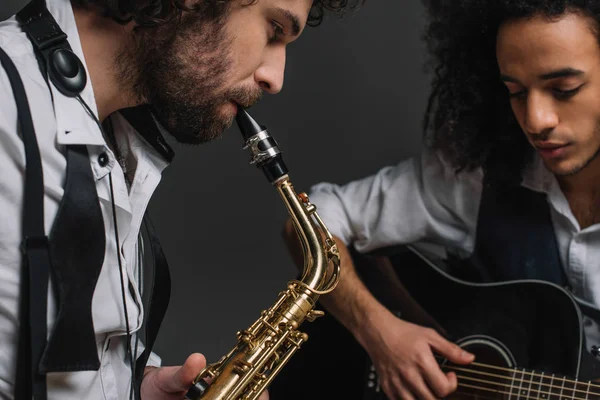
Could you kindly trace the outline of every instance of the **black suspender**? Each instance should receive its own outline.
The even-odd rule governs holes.
[[[18,111],[18,117],[25,147],[26,165],[23,205],[23,239],[22,247],[23,255],[21,279],[20,328],[15,393],[15,399],[46,399],[46,385],[45,376],[40,373],[37,367],[44,349],[47,332],[46,316],[47,302],[47,288],[50,270],[48,242],[44,227],[44,210],[43,206],[44,188],[41,160],[32,119],[24,87],[15,65],[0,47],[0,60],[11,83]]]

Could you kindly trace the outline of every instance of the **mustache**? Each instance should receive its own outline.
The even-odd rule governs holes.
[[[261,99],[263,95],[263,90],[256,88],[235,88],[230,90],[226,93],[224,97],[227,101],[232,100],[244,108],[248,108],[257,103]]]
[[[541,142],[553,140],[554,141],[560,141],[565,138],[570,136],[564,132],[558,131],[553,128],[551,129],[546,129],[542,131],[538,132],[529,132],[528,135],[532,141],[537,142]]]

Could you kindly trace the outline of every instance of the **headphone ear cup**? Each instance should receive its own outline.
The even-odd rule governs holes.
[[[83,90],[87,83],[87,75],[82,62],[70,49],[60,48],[50,54],[48,61],[48,70],[50,79],[60,92],[66,96],[71,97],[77,97]]]

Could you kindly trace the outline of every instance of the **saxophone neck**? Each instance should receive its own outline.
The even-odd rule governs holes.
[[[248,150],[251,155],[250,163],[262,169],[266,177],[278,190],[293,221],[304,252],[304,267],[302,281],[314,294],[322,294],[333,289],[337,283],[339,272],[339,253],[331,235],[317,214],[315,206],[311,204],[306,194],[298,195],[290,182],[287,168],[282,158],[281,152],[275,139],[268,133],[267,128],[257,123],[245,109],[241,108],[237,112],[236,120],[241,133],[245,141],[244,149]],[[331,279],[326,281],[328,265],[331,260],[334,265],[334,271]]]
[[[316,213],[316,207],[309,200],[307,195],[302,192],[299,196],[295,191],[288,175],[286,175],[274,182],[285,204],[294,224],[299,239],[303,248],[304,260],[303,274],[301,280],[312,289],[318,291],[325,289],[325,280],[330,260],[337,267],[339,263],[339,254],[333,238]]]

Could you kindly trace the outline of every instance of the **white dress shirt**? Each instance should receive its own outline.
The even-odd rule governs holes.
[[[27,94],[42,160],[45,191],[44,207],[46,234],[50,232],[63,193],[66,163],[64,149],[67,144],[87,145],[89,156],[103,215],[106,234],[106,246],[104,262],[95,290],[92,305],[92,313],[101,368],[97,371],[68,373],[52,373],[48,375],[48,400],[128,399],[131,380],[131,372],[125,354],[125,322],[109,181],[109,173],[112,173],[120,250],[125,282],[133,286],[133,295],[126,289],[126,300],[130,330],[136,333],[143,320],[142,302],[138,282],[138,234],[145,209],[167,163],[119,114],[112,117],[115,134],[129,159],[135,159],[135,175],[129,191],[121,167],[108,147],[97,124],[76,99],[65,97],[51,84],[52,98],[47,84],[40,72],[31,44],[13,18],[0,23],[0,45],[16,65],[24,84]],[[17,128],[17,111],[10,84],[4,69],[0,68],[0,231],[0,399],[12,399],[16,365],[19,319],[19,291],[21,256],[19,249],[22,238],[22,212],[25,163],[24,146]],[[85,62],[71,5],[69,0],[48,0],[48,8],[67,35],[74,52]],[[93,89],[89,78],[87,86],[81,96],[97,116]],[[54,321],[55,300],[49,290],[48,323],[50,330]],[[109,162],[104,167],[98,160],[101,154],[108,155]],[[148,365],[160,365],[160,359],[152,354]]]
[[[481,169],[456,175],[453,168],[436,153],[425,150],[420,157],[403,161],[397,165],[384,168],[374,175],[341,186],[327,183],[321,183],[311,188],[310,197],[331,233],[339,237],[346,245],[353,244],[360,253],[386,246],[419,242],[438,244],[464,257],[470,255],[474,250],[479,207],[481,198],[483,173]],[[600,307],[600,224],[581,229],[553,174],[544,167],[538,156],[525,173],[522,185],[532,190],[546,194],[561,260],[574,295],[596,306]],[[589,345],[600,345],[600,329],[594,322],[586,318],[583,324]]]

